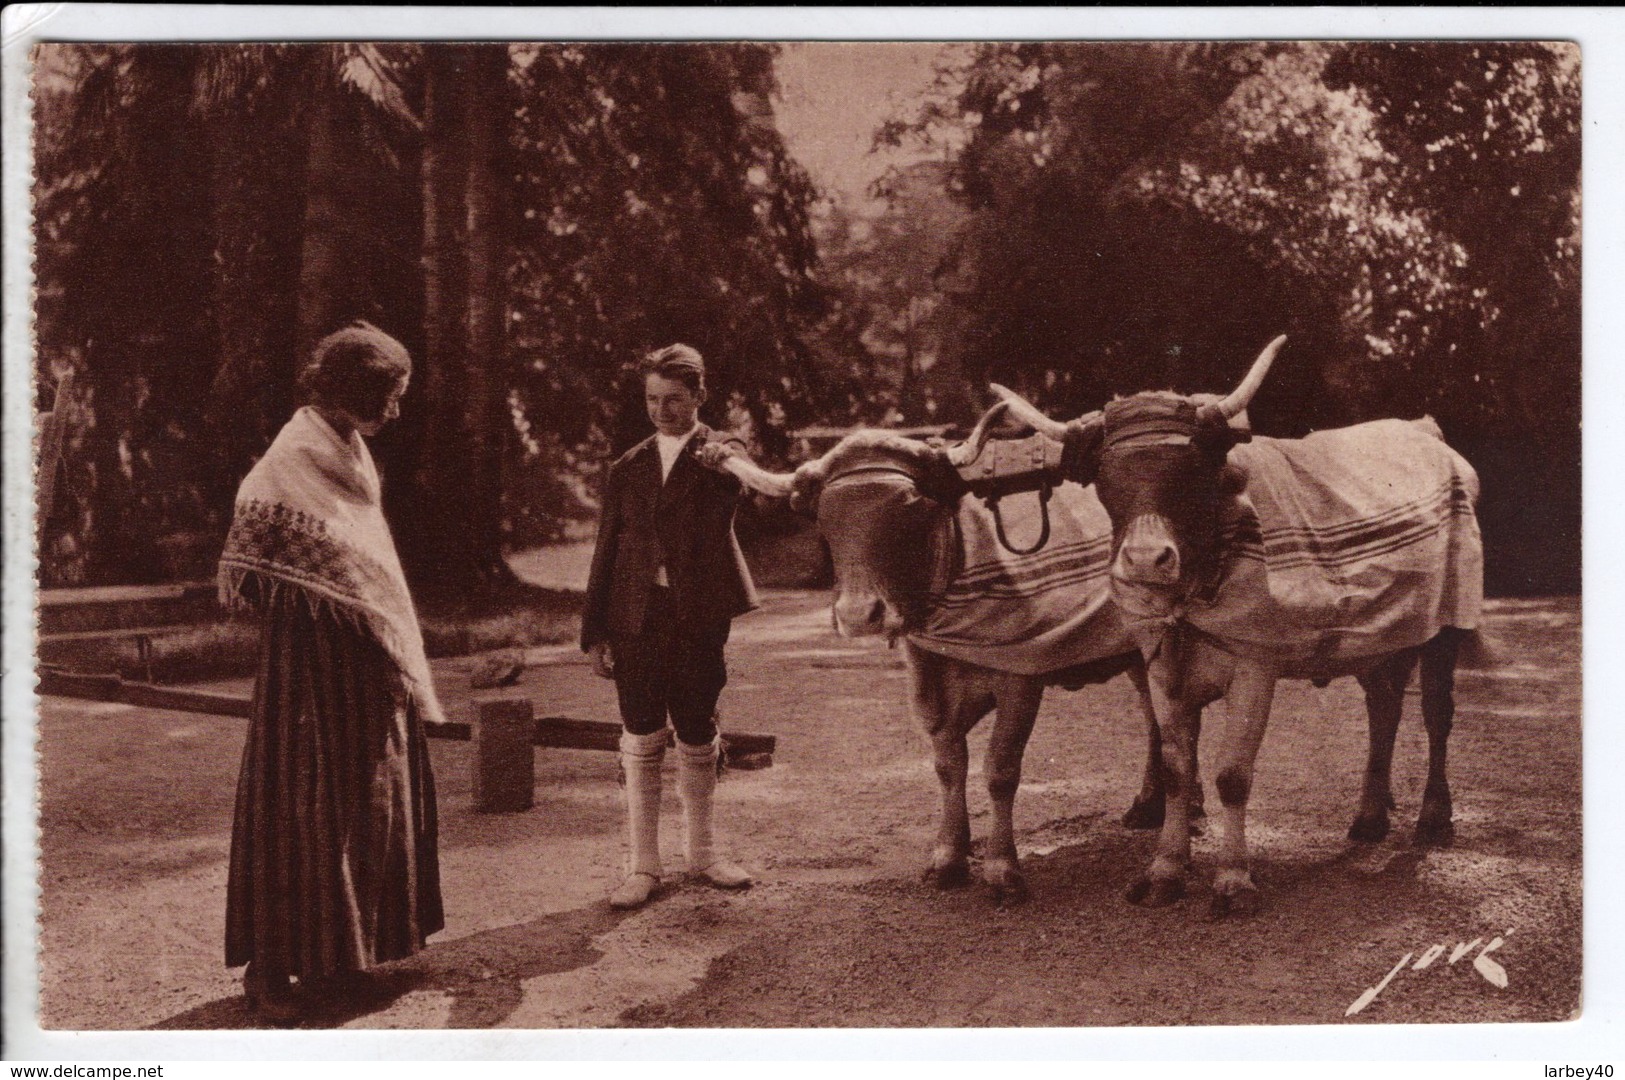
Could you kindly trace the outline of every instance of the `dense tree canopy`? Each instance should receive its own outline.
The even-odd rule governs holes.
[[[965,70],[945,72],[938,94],[910,122],[892,125],[885,137],[926,139],[949,126],[961,140],[944,191],[969,213],[953,249],[945,346],[976,384],[990,377],[1022,386],[1060,412],[1083,412],[1112,394],[1165,385],[1187,391],[1226,389],[1266,340],[1285,331],[1291,342],[1251,415],[1259,430],[1280,435],[1385,415],[1434,414],[1483,473],[1493,581],[1510,589],[1578,586],[1579,426],[1579,90],[1577,49],[1564,44],[1025,43],[979,46]]]
[[[627,364],[645,349],[680,339],[699,346],[714,367],[711,421],[750,416],[762,438],[819,411],[825,388],[801,338],[823,311],[806,214],[812,186],[786,152],[772,119],[772,47],[756,45],[509,46],[502,45],[43,46],[37,51],[39,372],[82,369],[61,508],[48,534],[46,573],[64,580],[119,580],[197,571],[222,530],[234,486],[294,405],[293,379],[300,357],[321,333],[363,316],[403,339],[419,364],[401,424],[378,441],[404,556],[420,580],[456,585],[501,578],[500,547],[516,528],[531,539],[586,508],[589,462],[641,433]]]
[[[955,49],[932,97],[876,135],[925,152],[881,181],[881,213],[820,200],[774,122],[774,48],[757,44],[40,46],[35,55],[38,368],[44,408],[56,373],[78,372],[60,497],[45,536],[47,581],[146,580],[207,569],[237,482],[294,406],[293,373],[309,344],[333,326],[364,316],[403,339],[419,364],[401,423],[377,441],[403,552],[417,580],[458,586],[501,581],[503,546],[552,538],[572,516],[590,516],[598,462],[645,432],[630,360],[673,339],[700,347],[712,367],[708,422],[749,430],[769,455],[802,423],[969,421],[990,377],[1022,387],[1059,414],[1097,407],[1109,395],[1154,386],[1222,390],[1276,333],[1291,341],[1251,413],[1259,431],[1282,436],[1383,415],[1433,414],[1482,474],[1492,584],[1517,590],[1578,587],[1580,362],[1579,68],[1575,47],[1548,43],[1025,43]]]

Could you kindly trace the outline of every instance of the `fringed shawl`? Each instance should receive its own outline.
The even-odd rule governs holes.
[[[416,613],[389,529],[382,514],[380,481],[370,453],[357,432],[343,439],[313,408],[305,407],[294,415],[238,488],[233,520],[220,562],[218,581],[222,601],[233,608],[255,608],[277,589],[291,588],[313,605],[327,605],[377,642],[397,667],[426,722],[445,722],[434,690]]]

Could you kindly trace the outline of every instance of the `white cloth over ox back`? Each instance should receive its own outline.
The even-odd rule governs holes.
[[[1111,524],[1092,488],[1068,483],[1055,488],[1048,506],[1052,534],[1044,547],[1026,556],[1011,552],[997,540],[994,517],[982,501],[968,494],[961,499],[955,518],[963,562],[921,629],[909,635],[909,641],[928,651],[997,670],[1026,675],[1039,675],[1134,651],[1135,644],[1110,597],[1108,572],[1111,552]],[[999,505],[1008,538],[1019,547],[1031,544],[1041,530],[1040,501],[1036,492],[1006,496]]]
[[[1478,476],[1464,458],[1448,447],[1431,417],[1416,421],[1382,420],[1319,433],[1297,440],[1259,438],[1231,449],[1229,460],[1249,472],[1246,496],[1237,500],[1226,531],[1230,544],[1223,576],[1210,604],[1193,600],[1183,614],[1190,625],[1219,639],[1225,648],[1298,677],[1333,676],[1365,659],[1425,643],[1446,627],[1477,629],[1482,609],[1482,543],[1474,509],[1479,492]],[[1135,622],[1135,633],[1146,643],[1161,631],[1155,623]]]

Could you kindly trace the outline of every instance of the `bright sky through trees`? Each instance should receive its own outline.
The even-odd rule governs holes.
[[[807,169],[822,191],[856,211],[868,201],[868,186],[890,166],[917,158],[916,151],[885,148],[871,154],[874,131],[885,121],[905,112],[931,86],[936,58],[956,46],[929,42],[797,42],[785,44],[774,66],[783,97],[776,104],[777,121],[792,152]]]

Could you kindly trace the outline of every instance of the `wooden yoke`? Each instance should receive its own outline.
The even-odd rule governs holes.
[[[1063,445],[1041,434],[1035,433],[1027,437],[1014,439],[989,439],[976,448],[975,456],[965,463],[956,463],[956,469],[971,493],[980,497],[993,515],[997,537],[1006,549],[1017,555],[1031,554],[1043,548],[1049,537],[1048,501],[1054,486],[1060,482]],[[1029,491],[1038,491],[1041,502],[1042,527],[1038,538],[1030,548],[1019,549],[1011,545],[1005,533],[998,501],[1005,496]]]

